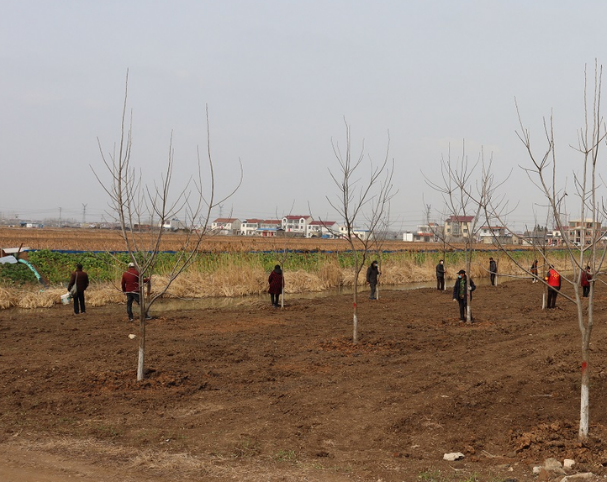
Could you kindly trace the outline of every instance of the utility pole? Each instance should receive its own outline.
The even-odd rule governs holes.
[[[62,227],[62,207],[59,207],[59,227]]]
[[[82,203],[83,208],[82,223],[85,224],[86,222],[86,210],[87,204]]]

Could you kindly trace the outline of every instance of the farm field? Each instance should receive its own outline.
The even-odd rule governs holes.
[[[382,290],[380,301],[361,300],[359,306],[360,345],[351,346],[351,298],[345,295],[321,297],[313,300],[290,298],[285,310],[272,309],[267,302],[247,301],[224,308],[160,311],[147,327],[147,381],[135,383],[137,351],[137,324],[127,323],[123,304],[89,308],[87,315],[73,316],[69,305],[33,310],[0,310],[0,480],[58,482],[76,478],[85,482],[227,481],[376,481],[495,482],[534,480],[531,468],[549,457],[576,459],[575,472],[590,471],[599,476],[607,475],[607,398],[606,293],[599,286],[591,358],[591,438],[585,445],[577,442],[580,366],[580,339],[574,307],[559,297],[556,310],[539,311],[542,287],[515,280],[495,287],[480,286],[474,294],[474,325],[460,324],[451,294],[428,289],[409,291]],[[463,452],[465,459],[453,463],[442,460],[446,452]]]
[[[112,230],[84,229],[52,229],[0,228],[0,247],[18,247],[22,244],[33,249],[97,251],[112,251],[125,249],[118,231]],[[332,240],[313,238],[309,239],[301,238],[272,238],[229,236],[206,236],[201,247],[201,251],[225,251],[229,252],[252,251],[267,251],[288,249],[307,250],[345,250],[350,248],[345,240]],[[397,240],[383,242],[383,250],[415,250],[442,249],[442,245],[431,243],[407,243]],[[166,233],[162,249],[168,251],[178,249],[185,235],[181,233]]]

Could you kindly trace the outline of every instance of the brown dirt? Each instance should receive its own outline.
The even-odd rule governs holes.
[[[573,305],[559,297],[557,310],[540,311],[542,287],[519,281],[478,289],[474,301],[475,323],[471,326],[457,321],[457,306],[449,294],[426,289],[405,292],[383,290],[379,301],[359,300],[360,344],[352,346],[351,296],[334,296],[310,300],[288,299],[286,310],[276,310],[258,301],[245,301],[230,308],[168,311],[148,323],[146,343],[148,376],[144,382],[135,382],[138,340],[127,337],[138,332],[138,324],[127,323],[123,305],[90,309],[86,315],[73,316],[70,305],[41,310],[4,310],[0,314],[0,480],[60,482],[74,476],[84,481],[236,480],[251,481],[409,481],[532,480],[532,467],[549,457],[576,459],[576,469],[607,476],[607,405],[606,293],[598,292],[591,362],[591,439],[583,445],[577,441],[580,369],[580,337]],[[456,462],[442,461],[444,452],[463,451],[466,459]]]

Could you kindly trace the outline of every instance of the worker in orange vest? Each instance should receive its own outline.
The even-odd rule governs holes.
[[[546,275],[544,279],[548,285],[548,289],[547,306],[548,309],[555,309],[556,299],[561,288],[561,278],[560,274],[556,271],[552,265],[550,265],[549,270]]]

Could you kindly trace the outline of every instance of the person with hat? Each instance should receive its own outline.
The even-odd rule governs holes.
[[[140,275],[134,263],[130,261],[127,271],[123,273],[121,283],[122,291],[127,295],[127,313],[129,321],[133,321],[133,313],[132,309],[133,301],[140,305],[140,296],[139,292],[140,286]],[[144,278],[143,283],[149,283],[149,278]],[[148,315],[145,319],[151,319]]]
[[[468,285],[468,281],[465,270],[461,269],[458,273],[458,276],[454,285],[453,292],[453,300],[459,302],[460,321],[466,321],[466,312],[468,296],[472,299],[472,292],[477,288],[471,278]]]

